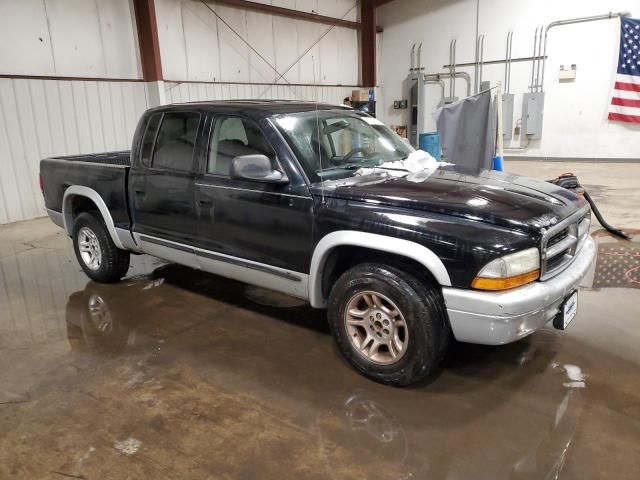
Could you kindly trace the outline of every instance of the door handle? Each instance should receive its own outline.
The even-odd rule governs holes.
[[[213,205],[213,201],[210,199],[199,199],[198,204],[203,207],[210,207]]]
[[[140,195],[144,195],[146,193],[145,190],[140,189],[136,189],[134,190],[135,194]]]

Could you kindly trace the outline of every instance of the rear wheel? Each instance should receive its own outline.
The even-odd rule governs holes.
[[[130,253],[117,248],[103,222],[89,213],[81,213],[75,220],[73,235],[74,250],[79,263],[83,270],[92,280],[102,283],[114,283],[126,275],[130,262]]]
[[[382,383],[397,386],[404,386],[420,381],[436,370],[446,349],[449,334],[442,296],[436,287],[419,280],[415,276],[397,268],[381,264],[365,263],[356,266],[344,273],[337,281],[330,294],[328,316],[331,329],[338,346],[344,356],[354,368],[369,378]]]

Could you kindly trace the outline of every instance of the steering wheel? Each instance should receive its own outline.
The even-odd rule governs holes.
[[[330,160],[336,165],[341,165],[347,163],[355,154],[360,153],[365,153],[366,151],[367,150],[363,147],[358,147],[354,148],[340,159],[338,160],[334,159]]]

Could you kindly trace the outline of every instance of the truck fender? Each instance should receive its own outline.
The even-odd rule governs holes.
[[[72,198],[76,196],[80,196],[88,198],[95,204],[99,211],[110,235],[116,247],[124,250],[128,249],[123,244],[120,239],[110,213],[104,201],[98,192],[88,187],[84,186],[72,185],[66,189],[63,198],[63,203],[62,208],[64,228],[70,237],[73,233],[74,223],[72,208]]]
[[[401,255],[416,261],[424,266],[441,286],[451,286],[450,278],[446,268],[438,256],[427,247],[411,241],[378,234],[347,230],[333,232],[323,237],[318,243],[314,250],[311,262],[309,281],[309,297],[311,306],[325,309],[327,302],[322,293],[322,278],[327,258],[333,249],[340,246],[358,246],[370,249]]]

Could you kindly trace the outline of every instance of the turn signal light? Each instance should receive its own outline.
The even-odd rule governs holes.
[[[539,278],[540,274],[540,270],[538,269],[533,271],[510,277],[502,278],[491,278],[475,277],[472,283],[472,288],[483,290],[490,290],[494,291],[512,289],[532,282]]]

